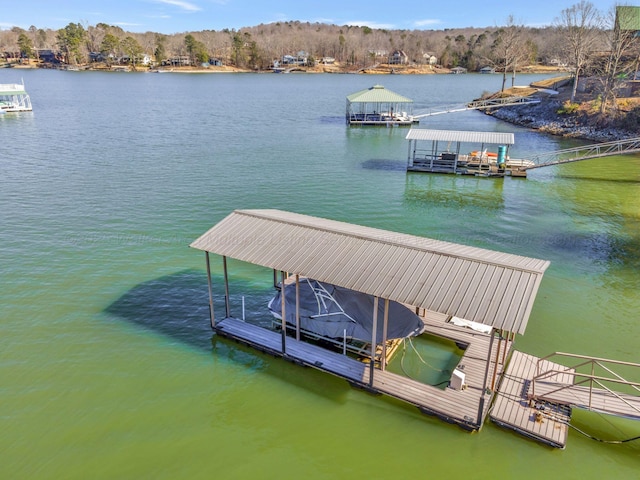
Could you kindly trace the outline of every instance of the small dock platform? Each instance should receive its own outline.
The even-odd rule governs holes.
[[[501,381],[490,416],[491,421],[499,425],[514,430],[523,435],[556,448],[564,448],[568,437],[569,422],[571,417],[571,408],[545,402],[529,400],[531,382],[536,374],[539,358],[531,355],[514,350],[513,354],[506,371]],[[573,384],[573,376],[571,372],[556,375],[555,381],[565,384]],[[561,370],[563,366],[547,361],[544,370]]]

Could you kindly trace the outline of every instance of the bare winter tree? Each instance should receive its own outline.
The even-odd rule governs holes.
[[[570,101],[574,101],[577,90],[578,80],[589,62],[601,35],[603,23],[602,16],[590,1],[582,0],[567,9],[562,10],[560,18],[555,21],[562,33],[563,43],[570,66],[574,72],[574,79]]]
[[[494,41],[491,49],[493,62],[495,66],[503,72],[502,86],[501,91],[505,90],[507,72],[513,72],[513,78],[512,83],[515,83],[515,71],[520,62],[523,57],[522,35],[523,27],[516,24],[513,15],[510,15],[507,20],[507,25],[501,28],[496,32]]]
[[[617,105],[618,87],[626,77],[634,76],[637,65],[638,54],[637,47],[640,40],[636,35],[637,27],[634,23],[637,16],[637,12],[634,7],[616,6],[610,10],[608,17],[609,27],[606,31],[606,38],[607,54],[602,75],[602,82],[600,112],[603,114]]]

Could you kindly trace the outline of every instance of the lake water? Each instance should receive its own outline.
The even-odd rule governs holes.
[[[202,75],[2,70],[0,84],[25,81],[35,112],[0,117],[0,290],[2,315],[0,325],[0,479],[215,478],[579,478],[636,478],[640,463],[640,442],[606,446],[571,431],[566,451],[553,450],[488,423],[474,435],[392,400],[351,389],[345,381],[288,363],[216,337],[209,328],[204,255],[187,245],[235,208],[275,208],[551,260],[525,334],[516,340],[517,349],[540,356],[561,351],[639,362],[640,333],[640,156],[615,157],[534,170],[527,179],[498,179],[405,173],[407,128],[347,128],[344,123],[345,96],[378,83],[415,101],[415,110],[464,102],[500,88],[502,77],[489,75],[406,76],[230,74]],[[508,125],[476,111],[423,118],[420,128],[515,132],[516,144],[509,153],[518,157],[580,144]],[[272,293],[270,272],[231,260],[231,303],[236,312],[244,295],[249,319],[269,322],[266,303]],[[620,439],[640,435],[640,424],[577,410],[573,424],[599,437]],[[221,309],[221,260],[212,259],[218,313]],[[519,76],[520,85],[542,76]]]

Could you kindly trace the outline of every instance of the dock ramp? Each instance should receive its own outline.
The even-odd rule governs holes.
[[[514,351],[495,398],[490,417],[494,423],[551,446],[563,449],[566,444],[572,409],[579,408],[640,421],[640,382],[627,380],[629,374],[637,375],[640,370],[640,364],[558,352],[542,358]],[[613,371],[613,367],[624,370],[626,378]],[[566,360],[571,360],[572,366],[566,366],[556,362],[570,363]]]

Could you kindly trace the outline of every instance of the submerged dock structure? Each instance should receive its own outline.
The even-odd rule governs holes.
[[[190,247],[205,251],[209,286],[210,322],[216,333],[285,359],[335,375],[364,390],[389,396],[416,406],[423,412],[474,431],[481,428],[503,374],[515,335],[524,333],[541,280],[550,262],[531,258],[277,210],[237,210],[230,214],[193,242]],[[285,302],[282,294],[282,323],[279,329],[265,328],[233,316],[230,310],[227,257],[273,269],[274,281],[279,271],[280,286],[307,278],[340,286],[369,296],[372,304],[371,340],[365,354],[357,356],[308,341],[300,327],[298,294],[287,303],[296,307],[294,328],[285,322]],[[400,303],[418,314],[428,333],[454,341],[464,352],[451,376],[448,388],[438,388],[390,371],[386,367],[386,355],[379,355],[380,348],[385,349],[387,333],[394,320],[389,307],[391,302]],[[225,312],[219,320],[214,313],[209,254],[222,255],[225,287]]]

